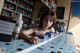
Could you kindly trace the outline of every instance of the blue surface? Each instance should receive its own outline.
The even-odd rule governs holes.
[[[46,46],[42,47],[40,48],[42,49],[36,49],[28,53],[34,53],[32,52],[37,53],[51,53],[51,51],[55,52],[56,53],[59,51],[59,52],[64,53],[76,53],[75,47],[74,46],[74,42],[72,37],[70,33],[70,35],[66,34],[62,34],[64,35],[60,36],[57,38],[51,41],[44,45]],[[53,48],[50,47],[53,46]],[[62,49],[61,50],[61,48],[62,48]]]
[[[63,35],[59,36],[51,41],[50,41],[47,43],[29,52],[30,53],[51,53],[51,51],[54,51],[56,53],[59,51],[62,53],[75,53],[76,51],[74,45],[73,36],[71,36],[71,34],[66,33],[68,34],[64,33]],[[17,39],[16,41],[9,42],[8,41],[9,45],[6,45],[7,42],[1,42],[0,40],[0,48],[4,47],[5,49],[6,47],[6,53],[16,53],[20,51],[16,49],[18,49],[23,50],[30,47],[35,45],[36,44],[32,44],[28,43],[21,39]],[[41,39],[41,42],[45,41],[43,40],[45,39]],[[59,49],[62,48],[64,49]]]
[[[72,16],[80,16],[80,2],[73,2],[70,4],[72,4],[71,8],[72,12]]]

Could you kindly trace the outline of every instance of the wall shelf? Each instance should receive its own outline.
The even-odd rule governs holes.
[[[2,9],[5,10],[15,13],[19,13],[18,12],[5,8]]]
[[[18,4],[8,0],[4,0],[14,5],[16,5],[16,6],[21,8],[31,13],[33,12],[23,7]],[[27,2],[27,1],[26,0],[26,2]]]
[[[15,13],[19,13],[15,11],[9,9],[3,8],[4,10]],[[23,14],[23,16],[29,18],[33,18],[28,16],[27,16]]]
[[[55,11],[56,5],[55,1],[56,2],[55,0],[53,0],[54,4],[54,8],[53,6],[48,6],[50,5],[48,1],[48,4],[45,4],[47,3],[43,0],[41,0],[41,1],[46,7],[50,9],[50,10],[55,12],[56,10]]]
[[[23,1],[32,6],[34,5],[28,1],[24,0]]]
[[[34,1],[31,1],[31,2],[28,0],[4,0],[4,2],[1,13],[1,16],[5,16],[6,18],[6,16],[10,18],[7,19],[12,18],[14,19],[16,17],[17,13],[21,12],[23,14],[23,18],[27,18],[25,19],[29,20],[27,19],[32,20],[33,9],[34,5]],[[28,22],[29,23],[32,21]],[[24,21],[24,20],[23,19],[23,21]]]
[[[5,0],[5,1],[10,3],[14,5],[18,5],[16,3],[8,0]]]

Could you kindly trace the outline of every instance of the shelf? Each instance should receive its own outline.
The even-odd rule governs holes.
[[[5,17],[3,18],[8,17],[7,19],[10,19],[7,21],[13,20],[13,18],[15,22],[15,19],[15,18],[18,13],[21,12],[24,20],[23,21],[26,23],[30,24],[32,19],[33,10],[34,4],[33,6],[34,2],[35,1],[22,0],[4,0],[4,4],[2,8],[1,16],[3,16]],[[24,18],[25,18],[26,19],[24,19]]]
[[[29,18],[33,18],[25,15],[24,15],[22,16]]]
[[[12,4],[17,5],[17,4],[11,1],[7,0],[4,0]]]
[[[19,13],[18,12],[5,8],[2,9],[5,10],[15,13]]]
[[[18,4],[8,0],[6,0],[6,1],[19,7],[31,13],[33,12],[29,10],[28,10],[23,7],[19,6]]]
[[[41,1],[46,7],[50,9],[50,10],[56,12],[49,7],[43,0],[42,0]]]
[[[2,9],[5,10],[15,13],[19,13],[18,12],[8,9],[4,8]],[[32,18],[33,17],[29,17],[23,14],[23,16],[28,18]]]
[[[32,6],[34,5],[29,2],[24,0],[23,1]]]
[[[17,4],[17,6],[31,13],[33,12],[26,9],[25,8],[20,6]]]
[[[41,2],[52,11],[54,11],[50,8],[49,8],[50,7],[46,5],[44,1],[41,0]]]

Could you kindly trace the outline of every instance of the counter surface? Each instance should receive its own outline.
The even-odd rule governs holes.
[[[76,53],[76,50],[75,49],[73,35],[68,33],[67,33],[63,32],[65,33],[61,33],[56,36],[55,36],[51,38],[49,38],[45,40],[46,39],[41,39],[41,42],[37,44],[32,44],[27,42],[22,39],[17,39],[10,42],[4,42],[0,41],[0,52],[11,53],[54,53],[52,52],[56,53],[60,53],[58,52],[65,53]]]

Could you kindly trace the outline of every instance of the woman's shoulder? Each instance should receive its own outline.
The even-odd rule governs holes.
[[[52,27],[50,30],[50,31],[55,32],[55,29]]]
[[[34,32],[37,31],[38,31],[38,27],[35,27],[31,28]]]
[[[38,31],[37,27],[32,27],[34,28],[30,28],[26,30],[21,31],[21,32],[26,33],[30,34],[28,33],[34,33],[32,32]]]

